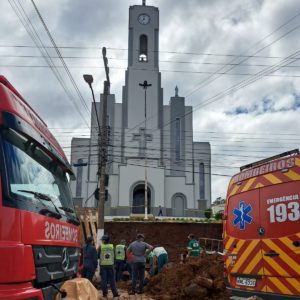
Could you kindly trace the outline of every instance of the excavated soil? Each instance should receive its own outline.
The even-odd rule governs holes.
[[[132,299],[141,300],[204,300],[229,300],[231,296],[227,293],[223,279],[223,257],[217,254],[207,255],[206,253],[202,253],[200,258],[190,257],[183,263],[170,263],[164,267],[158,275],[151,277],[147,277],[143,295],[139,295],[129,296],[128,292],[131,290],[131,282],[127,276],[122,277],[127,280],[118,281],[118,288],[120,295],[120,300],[128,300]],[[109,294],[109,299],[113,298],[111,294]]]
[[[207,255],[204,252],[199,258],[189,257],[186,262],[182,264],[174,263],[169,264],[157,275],[151,278],[144,289],[153,299],[167,300],[186,299],[221,300],[230,299],[229,295],[226,291],[223,279],[223,257],[217,254]]]

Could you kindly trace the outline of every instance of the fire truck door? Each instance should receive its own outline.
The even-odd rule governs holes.
[[[264,273],[266,276],[266,282],[267,292],[291,295],[296,295],[300,296],[300,204],[299,200],[300,196],[300,181],[293,181],[262,188],[260,192],[260,199],[261,225],[264,231],[262,242]]]

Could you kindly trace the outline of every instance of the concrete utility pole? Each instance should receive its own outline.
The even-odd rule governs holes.
[[[146,151],[147,147],[147,143],[145,139],[145,141],[145,179],[145,215],[144,219],[147,220],[148,218],[148,191],[147,174],[147,153]],[[152,84],[147,84],[149,83],[145,80],[143,83],[139,83],[139,86],[143,87],[144,91],[145,112],[145,137],[146,139],[146,127],[147,129],[146,122],[147,113],[146,106],[146,92],[148,87],[152,86]]]
[[[102,113],[102,121],[100,145],[99,144],[100,153],[99,157],[100,161],[99,168],[99,188],[100,186],[99,194],[98,217],[97,241],[97,245],[100,245],[101,241],[101,237],[103,236],[104,232],[104,217],[105,195],[105,185],[106,173],[107,151],[107,144],[108,140],[107,131],[107,99],[110,92],[110,82],[109,75],[108,60],[106,56],[106,49],[104,46],[102,49],[102,53],[105,70],[106,75],[106,79],[104,82],[103,100]]]

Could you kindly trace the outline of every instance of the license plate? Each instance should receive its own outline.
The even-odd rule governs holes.
[[[236,284],[242,286],[255,287],[256,283],[256,279],[250,278],[237,277],[236,280]]]

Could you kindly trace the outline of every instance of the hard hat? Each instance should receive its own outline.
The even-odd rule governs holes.
[[[109,240],[109,236],[107,235],[103,235],[101,239],[103,241],[108,242]]]

